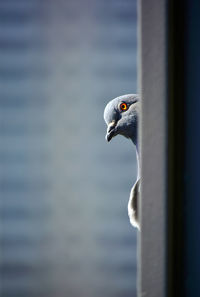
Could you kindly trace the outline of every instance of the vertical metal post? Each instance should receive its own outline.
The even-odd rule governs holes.
[[[141,171],[142,175],[141,198],[140,217],[141,221],[141,232],[139,242],[139,248],[140,254],[138,296],[155,297],[162,297],[166,296],[166,211],[167,185],[167,155],[166,151],[167,145],[167,46],[167,8],[165,0],[150,0],[152,1],[141,0],[139,6],[140,42],[141,65],[140,63],[140,83],[141,81],[140,91],[142,99],[141,134],[141,152],[142,166]]]

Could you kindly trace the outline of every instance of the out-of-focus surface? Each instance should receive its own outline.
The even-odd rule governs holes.
[[[0,215],[1,219],[0,238],[0,297],[55,296],[94,297],[98,296],[111,297],[127,297],[136,296],[136,230],[130,226],[127,213],[127,206],[130,189],[136,177],[136,164],[134,147],[131,142],[118,136],[108,145],[104,139],[106,127],[103,121],[103,110],[106,103],[111,99],[119,95],[136,92],[136,0],[57,1],[17,0],[0,0],[0,198]]]

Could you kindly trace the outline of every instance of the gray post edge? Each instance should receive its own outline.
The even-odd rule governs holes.
[[[167,295],[166,290],[166,242],[167,238],[166,233],[166,220],[167,212],[166,207],[167,191],[167,153],[166,149],[167,145],[167,63],[166,59],[167,43],[167,9],[166,0],[139,0],[139,68],[139,88],[142,100],[142,111],[140,123],[140,143],[141,165],[141,198],[140,211],[141,231],[138,236],[139,240],[138,257],[139,255],[138,272],[138,297],[163,297]]]

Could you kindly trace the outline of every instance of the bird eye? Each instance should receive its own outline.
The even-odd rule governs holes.
[[[123,103],[120,104],[120,107],[121,111],[126,111],[128,108],[127,104],[123,102]]]

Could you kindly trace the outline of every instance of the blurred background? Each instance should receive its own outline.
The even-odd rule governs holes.
[[[127,206],[130,190],[136,177],[136,164],[134,148],[131,142],[119,136],[107,145],[105,140],[106,126],[103,120],[103,110],[109,100],[119,95],[137,92],[136,53],[137,18],[136,0],[17,0],[0,0],[0,219],[0,297],[30,297],[35,296],[64,297],[131,297],[136,296],[136,239],[137,231],[130,225],[127,213]]]

